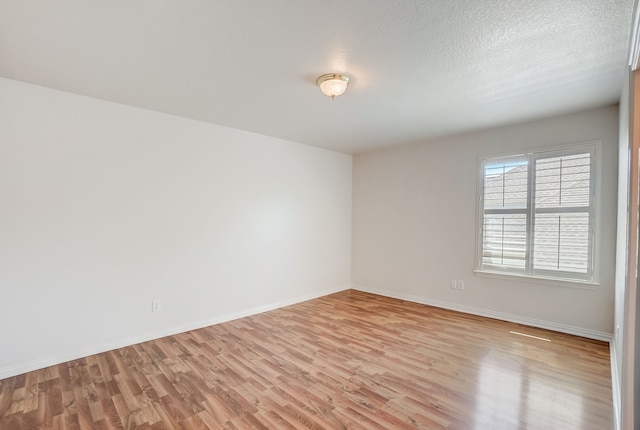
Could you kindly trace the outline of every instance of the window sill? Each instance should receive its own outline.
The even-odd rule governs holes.
[[[520,282],[535,283],[544,285],[564,287],[591,290],[595,290],[600,284],[596,281],[587,281],[563,278],[555,278],[539,276],[531,276],[520,274],[474,269],[474,276],[499,279],[508,279]]]

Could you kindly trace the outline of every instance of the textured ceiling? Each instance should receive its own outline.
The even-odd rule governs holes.
[[[145,108],[345,152],[358,152],[383,146],[419,141],[432,137],[559,114],[614,103],[619,100],[631,24],[633,0],[341,0],[226,0],[121,0],[99,1],[73,0],[0,0],[0,76],[107,100]],[[338,71],[352,77],[348,91],[333,102],[321,93],[314,82],[319,75]]]

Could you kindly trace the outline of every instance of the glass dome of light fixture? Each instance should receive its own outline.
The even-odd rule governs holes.
[[[318,77],[317,84],[319,85],[322,92],[333,99],[337,96],[341,95],[346,91],[349,80],[347,76],[340,74],[326,74]]]

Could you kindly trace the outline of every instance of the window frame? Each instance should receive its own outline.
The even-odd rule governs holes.
[[[573,144],[552,146],[496,155],[485,155],[478,157],[476,220],[476,255],[474,272],[479,275],[504,276],[535,279],[584,284],[598,284],[598,256],[596,245],[598,241],[599,230],[599,190],[601,141],[589,141]],[[590,152],[589,197],[589,205],[587,211],[589,220],[587,274],[571,272],[538,269],[534,269],[534,239],[535,215],[541,213],[567,213],[566,208],[536,208],[535,204],[536,188],[536,164],[538,160]],[[523,270],[506,266],[487,264],[483,262],[484,249],[484,232],[485,210],[484,206],[485,166],[503,161],[527,159],[527,186],[526,209],[502,210],[491,209],[491,213],[502,213],[507,214],[526,213],[526,225],[525,266]]]

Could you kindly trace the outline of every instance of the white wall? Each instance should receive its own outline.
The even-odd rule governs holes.
[[[619,118],[619,160],[617,224],[617,234],[615,280],[614,335],[611,347],[613,352],[612,375],[612,382],[616,420],[619,422],[621,415],[620,409],[622,405],[621,397],[623,360],[624,356],[624,334],[630,328],[625,326],[625,304],[627,289],[627,277],[629,234],[628,230],[629,222],[629,192],[630,170],[630,123],[629,119],[630,99],[630,73],[627,67],[621,94]]]
[[[374,152],[359,154],[354,157],[353,202],[352,281],[356,288],[455,309],[513,320],[602,339],[608,338],[613,333],[614,281],[616,222],[618,119],[617,105],[596,110],[523,124],[493,129]],[[474,275],[476,233],[477,157],[507,153],[520,149],[529,149],[592,140],[602,140],[600,186],[600,239],[596,245],[599,259],[600,285],[591,290],[504,278],[489,278]],[[451,279],[465,280],[465,291],[452,290],[448,285]]]
[[[223,127],[69,94],[0,78],[0,378],[96,352],[326,294],[350,286],[352,156]],[[151,300],[161,299],[163,311],[151,313]]]

